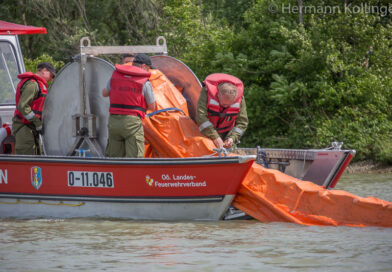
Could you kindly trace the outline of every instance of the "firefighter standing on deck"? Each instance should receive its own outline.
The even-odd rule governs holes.
[[[56,75],[56,71],[52,64],[45,62],[38,64],[36,73],[28,72],[18,75],[18,77],[21,80],[17,86],[15,102],[16,102],[16,107],[13,119],[13,133],[15,137],[15,154],[37,155],[41,154],[38,134],[42,132],[42,124],[41,117],[47,91],[47,83],[51,81]]]
[[[113,157],[133,157],[144,158],[144,132],[141,119],[143,119],[147,110],[155,110],[155,100],[151,84],[148,80],[150,76],[149,68],[153,68],[149,57],[144,54],[137,54],[134,58],[132,66],[126,65],[116,65],[116,69],[106,87],[101,93],[105,97],[109,96],[110,100],[110,106],[109,110],[110,114],[108,125],[109,135],[106,150],[106,156]]]
[[[203,135],[213,140],[214,143],[217,148],[234,148],[245,131],[248,125],[248,120],[245,99],[243,96],[244,87],[242,81],[235,77],[230,75],[219,73],[208,75],[203,84],[204,86],[200,95],[197,106],[196,120],[199,126],[199,129]]]

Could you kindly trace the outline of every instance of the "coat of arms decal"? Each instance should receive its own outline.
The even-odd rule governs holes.
[[[36,166],[35,166],[31,168],[31,182],[34,187],[38,190],[42,184],[42,171],[40,167]]]

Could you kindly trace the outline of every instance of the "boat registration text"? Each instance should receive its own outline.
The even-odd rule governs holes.
[[[79,171],[68,171],[68,186],[73,187],[87,187],[114,188],[113,172],[101,172]]]

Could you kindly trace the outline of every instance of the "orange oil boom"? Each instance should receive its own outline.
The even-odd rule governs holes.
[[[341,190],[328,190],[314,183],[300,180],[282,173],[276,170],[268,169],[254,163],[247,175],[243,181],[239,192],[233,202],[234,206],[262,222],[289,222],[306,225],[333,226],[355,226],[360,227],[371,226],[392,227],[392,202],[381,200],[374,197],[362,198]],[[150,81],[152,83],[157,103],[157,110],[173,107],[183,111],[168,111],[157,114],[145,119],[143,123],[145,131],[145,137],[148,142],[146,148],[148,157],[194,157],[211,155],[215,146],[211,140],[201,135],[197,126],[189,116],[186,102],[180,90],[173,85],[165,75],[158,70],[152,70]]]

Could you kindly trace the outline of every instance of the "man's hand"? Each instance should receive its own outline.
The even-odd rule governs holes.
[[[147,104],[147,110],[150,111],[154,111],[156,107],[156,102],[154,101],[153,103],[149,104]]]
[[[104,97],[108,97],[110,93],[111,92],[105,89],[107,88],[103,88],[102,92],[102,96]]]
[[[234,142],[232,138],[229,138],[225,140],[223,144],[224,147],[226,148],[230,148],[232,147]]]
[[[33,122],[33,125],[35,126],[35,130],[38,131],[36,132],[42,135],[43,133],[43,124],[41,120],[37,118],[39,117],[35,116],[32,122]]]
[[[213,141],[216,147],[219,148],[223,148],[224,144],[222,139],[220,137],[213,140]]]

